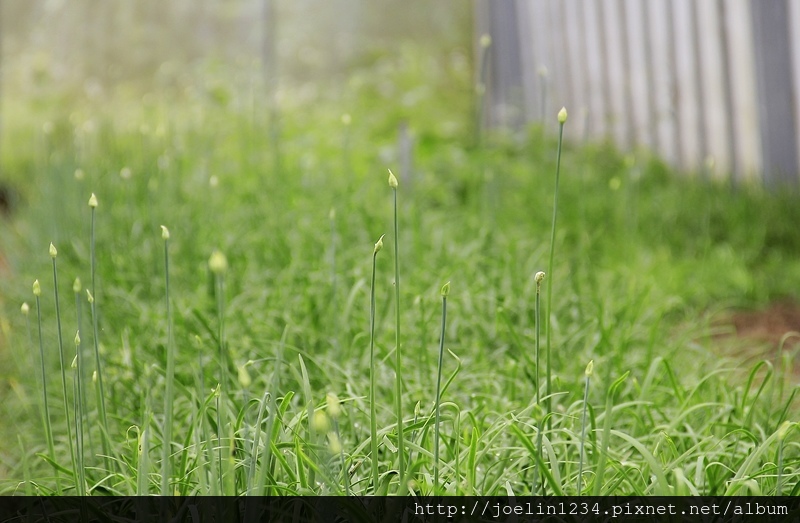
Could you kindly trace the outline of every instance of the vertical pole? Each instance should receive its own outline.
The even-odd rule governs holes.
[[[759,122],[763,163],[763,181],[766,186],[773,187],[780,185],[798,185],[798,167],[794,103],[792,89],[792,66],[788,19],[788,0],[752,0],[750,4],[753,29],[755,63],[758,91]]]
[[[487,94],[490,101],[489,114],[489,123],[502,126],[518,127],[522,123],[521,118],[522,114],[520,103],[523,85],[519,44],[519,31],[517,23],[517,17],[518,7],[515,1],[498,2],[491,0],[488,4],[490,33],[492,37],[492,44],[489,51],[491,56],[490,63],[490,88]]]
[[[719,20],[719,36],[721,54],[720,58],[724,88],[723,97],[724,110],[727,115],[728,124],[726,128],[726,147],[725,152],[730,162],[730,179],[731,185],[735,184],[743,174],[736,152],[737,151],[738,121],[735,115],[736,109],[733,102],[733,83],[730,64],[730,44],[728,28],[728,19],[726,7],[726,0],[717,0],[717,13]]]

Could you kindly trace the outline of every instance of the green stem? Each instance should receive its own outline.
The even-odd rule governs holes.
[[[576,495],[580,496],[582,489],[582,476],[584,461],[584,454],[586,430],[586,425],[588,405],[588,399],[590,380],[590,376],[586,374],[585,381],[585,388],[583,401],[582,424],[579,454],[579,467],[577,481]]]
[[[440,411],[441,389],[444,344],[446,324],[446,302],[447,298],[444,294],[442,297],[442,316],[441,333],[438,358],[438,368],[436,394],[435,409],[434,444],[434,489],[439,489],[439,451],[440,429]]]
[[[45,364],[45,356],[43,344],[42,332],[41,309],[39,296],[35,295],[36,300],[40,354],[41,370],[43,406],[44,407],[43,418],[50,458],[55,462],[56,458],[54,448],[54,443],[49,410]],[[55,471],[56,485],[56,490],[59,495],[62,495],[62,490],[59,471],[57,467],[54,467]]]
[[[76,441],[77,453],[77,469],[76,469],[78,485],[77,491],[79,496],[86,496],[86,481],[84,461],[83,415],[82,400],[82,391],[81,368],[80,343],[79,330],[76,334],[76,364],[73,387],[73,401],[75,417]]]
[[[99,334],[97,310],[96,309],[98,296],[96,284],[96,264],[95,241],[95,207],[91,208],[91,225],[90,248],[91,270],[91,292],[93,295],[90,301],[93,326],[93,339],[97,380],[97,391],[96,393],[102,433],[101,439],[104,457],[105,467],[107,471],[111,472],[110,449],[110,439],[107,420],[105,401],[105,393],[99,347]]]
[[[58,290],[57,267],[55,255],[52,258],[54,286],[55,303],[57,323],[57,330],[61,371],[62,381],[62,388],[65,414],[67,423],[68,446],[69,446],[72,465],[72,469],[77,475],[77,465],[75,451],[73,444],[73,437],[68,404],[68,397],[66,377],[66,368],[64,355],[63,338],[62,334]]]
[[[397,188],[393,187],[394,226],[395,279],[396,323],[395,363],[396,381],[396,385],[395,389],[398,438],[398,467],[400,490],[400,495],[404,494],[406,490],[405,481],[405,469],[404,456],[405,452],[403,418],[402,405],[402,363],[400,345],[400,292],[398,236],[397,199]]]
[[[375,247],[373,254],[372,273],[370,293],[370,435],[371,465],[373,488],[377,490],[378,486],[378,455],[377,432],[376,395],[376,376],[374,342],[376,299],[375,298],[376,259],[379,248]]]
[[[552,292],[554,280],[553,268],[554,260],[554,252],[557,218],[559,182],[564,123],[560,121],[557,157],[557,163],[554,196],[553,211],[548,268],[547,274],[550,280],[547,290],[547,301],[546,314],[547,318],[546,343],[546,412],[551,412],[551,330],[552,302]],[[548,420],[548,428],[551,422]]]
[[[174,386],[175,362],[175,352],[172,336],[172,316],[170,304],[170,291],[168,238],[164,238],[165,297],[167,320],[167,348],[166,388],[164,402],[164,409],[165,417],[163,430],[161,480],[161,495],[166,496],[171,494],[169,490],[171,471],[171,455],[173,420]]]

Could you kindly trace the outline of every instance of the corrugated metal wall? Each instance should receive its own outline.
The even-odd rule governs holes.
[[[796,102],[800,89],[800,0],[657,0],[476,0],[476,43],[482,34],[491,34],[488,69],[485,122],[493,126],[543,121],[555,128],[557,110],[566,105],[571,117],[565,132],[573,140],[610,138],[624,150],[650,149],[678,168],[714,176],[761,177],[767,183],[798,183],[798,165],[800,108]]]

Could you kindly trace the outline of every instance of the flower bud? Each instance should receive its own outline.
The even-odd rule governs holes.
[[[73,284],[73,290],[76,294],[81,292],[82,288],[81,282],[79,277],[76,277]]]
[[[241,386],[246,389],[251,385],[252,381],[251,377],[247,369],[247,363],[238,367],[238,380]]]
[[[89,200],[88,205],[92,208],[96,208],[98,205],[98,201],[96,195],[92,193]]]
[[[313,427],[320,432],[327,432],[330,428],[330,422],[327,414],[323,411],[315,411],[312,420]]]
[[[28,316],[30,308],[27,302],[24,302],[21,306],[21,312],[24,316]]]
[[[38,279],[33,282],[32,289],[33,294],[37,297],[41,295],[41,290],[39,280],[38,282]]]
[[[488,34],[483,34],[480,38],[480,45],[483,49],[488,48],[491,44],[491,36]]]
[[[378,253],[383,247],[383,239],[385,235],[384,233],[375,244],[373,253],[374,255]]]
[[[166,226],[162,225],[160,226],[161,228],[162,233],[161,235],[163,240],[167,241],[170,237],[170,235],[169,231]]]
[[[81,341],[81,339],[79,333],[79,329],[76,333],[74,340],[74,342],[76,346],[80,345]]]
[[[326,395],[327,411],[329,416],[333,419],[337,419],[341,414],[341,408],[339,399],[336,394],[330,392]]]
[[[94,298],[92,294],[89,289],[86,289],[87,299],[88,303],[90,303],[90,304],[94,303]]]
[[[592,376],[593,372],[593,360],[589,360],[591,361],[587,364],[585,371],[585,375],[587,378]]]
[[[446,297],[449,295],[450,289],[450,280],[443,285],[441,289],[441,293],[442,297]]]
[[[566,122],[567,118],[567,112],[565,107],[562,107],[558,114],[558,121],[560,124],[564,124]]]
[[[56,257],[58,253],[56,248],[52,242],[50,244],[49,250],[49,254],[51,257],[52,258],[56,258]]]
[[[388,183],[390,187],[395,189],[398,187],[398,183],[397,179],[390,169],[388,169],[389,173]]]
[[[329,432],[328,435],[329,445],[329,449],[332,454],[339,454],[342,450],[342,446],[338,436],[335,432]]]
[[[539,271],[535,274],[534,279],[537,285],[541,284],[541,283],[545,278],[546,274],[542,271]]]
[[[209,259],[208,265],[211,272],[215,274],[220,275],[224,274],[227,270],[228,266],[227,260],[224,254],[218,250],[214,250]]]

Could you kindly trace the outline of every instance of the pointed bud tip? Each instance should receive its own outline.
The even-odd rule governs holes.
[[[23,303],[21,306],[21,313],[25,316],[27,316],[29,313],[30,308],[27,302],[23,302]]]
[[[161,225],[161,236],[163,240],[167,240],[170,238],[170,234],[168,229],[165,225]]]
[[[593,373],[593,368],[594,364],[592,359],[587,365],[585,372],[585,376],[587,377],[591,377]]]
[[[388,183],[390,187],[396,189],[398,186],[398,181],[397,179],[390,169],[388,169],[389,174]]]
[[[82,289],[82,286],[81,281],[79,277],[76,277],[73,284],[73,291],[76,293],[80,293]]]
[[[40,296],[41,294],[41,289],[40,284],[38,279],[33,282],[32,289],[34,295],[36,296]]]
[[[566,122],[568,116],[567,111],[565,107],[562,107],[558,114],[558,122],[562,124]]]
[[[378,241],[375,244],[374,248],[373,255],[376,255],[383,247],[383,239],[385,236],[385,234],[382,234]]]
[[[443,285],[441,289],[441,293],[442,297],[446,297],[449,295],[450,289],[450,280]]]
[[[96,208],[98,205],[98,201],[96,196],[95,193],[91,193],[90,200],[89,198],[88,205],[92,208]]]
[[[51,241],[49,248],[49,254],[52,258],[56,258],[58,252],[56,248],[52,242]]]

